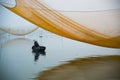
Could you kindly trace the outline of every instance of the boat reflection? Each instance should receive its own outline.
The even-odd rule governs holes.
[[[40,51],[38,52],[32,52],[34,55],[34,61],[36,62],[39,58],[40,55],[45,56],[46,54],[46,52],[44,51]]]

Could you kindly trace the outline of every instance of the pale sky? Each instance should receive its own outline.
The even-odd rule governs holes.
[[[74,11],[87,11],[100,10],[104,10],[113,9],[120,8],[120,0],[39,0],[44,2],[53,8],[57,10]]]
[[[100,10],[104,10],[113,9],[120,8],[120,0],[39,0],[37,1],[42,1],[46,3],[46,4],[54,9],[58,10],[73,11],[87,11]],[[14,7],[15,5],[15,0],[0,0],[1,3],[10,7]]]

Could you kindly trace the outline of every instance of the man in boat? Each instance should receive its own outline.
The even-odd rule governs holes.
[[[39,46],[38,42],[34,40],[34,45],[35,47],[39,47]]]

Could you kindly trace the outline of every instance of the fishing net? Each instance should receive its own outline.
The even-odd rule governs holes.
[[[5,7],[20,16],[32,23],[44,29],[59,35],[62,36],[75,40],[84,42],[101,46],[116,48],[120,48],[120,25],[119,21],[120,17],[120,9],[107,10],[101,11],[61,11],[52,9],[42,2],[43,1],[37,0],[16,0],[16,6],[13,8]],[[17,26],[16,28],[18,28]]]

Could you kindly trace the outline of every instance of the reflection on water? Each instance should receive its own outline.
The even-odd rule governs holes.
[[[120,56],[105,56],[103,57],[94,57],[88,58],[78,59],[71,61],[70,61],[67,63],[60,66],[55,67],[50,70],[45,71],[39,74],[37,78],[34,79],[37,80],[120,80]]]
[[[45,51],[41,51],[39,52],[33,52],[34,56],[34,61],[37,61],[38,60],[40,55],[45,56],[46,54],[46,52]]]
[[[78,58],[83,58],[93,56],[111,55],[119,55],[120,51],[120,49],[116,49],[100,47],[87,44],[72,40],[58,36],[52,34],[48,34],[48,36],[45,32],[43,35],[42,33],[43,37],[39,38],[40,35],[37,35],[36,32],[26,36],[25,36],[21,38],[14,36],[10,35],[8,40],[7,38],[0,40],[5,40],[0,42],[4,42],[1,47],[2,47],[0,51],[0,74],[2,77],[0,76],[0,80],[33,80],[38,74],[39,73],[45,70],[51,69],[52,67],[57,66],[61,64],[66,63],[66,61],[72,60]],[[35,53],[33,53],[31,48],[34,44],[33,40],[37,40],[41,47],[42,46],[46,46],[46,48],[45,52]],[[46,55],[44,56],[41,55]],[[67,73],[67,68],[66,71]],[[12,38],[13,36],[13,40]],[[47,56],[46,54],[47,52]],[[57,78],[56,80],[58,80]],[[38,62],[35,62],[36,61]]]

